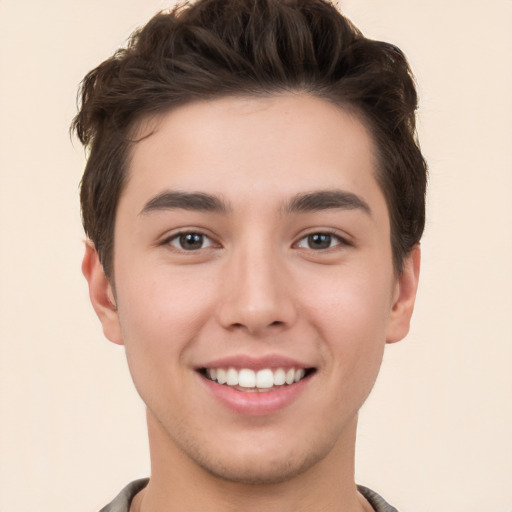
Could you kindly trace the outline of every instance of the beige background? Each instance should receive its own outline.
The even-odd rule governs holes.
[[[358,451],[357,480],[380,491],[403,512],[512,512],[512,168],[511,131],[512,107],[512,0],[344,0],[343,9],[367,35],[396,43],[407,52],[420,84],[421,101],[420,136],[431,169],[428,223],[424,244],[422,279],[413,327],[408,339],[387,349],[383,370],[373,394],[362,410]],[[113,52],[136,27],[169,2],[153,0],[0,0],[0,336],[0,512],[98,511],[127,481],[148,474],[148,462],[143,407],[132,387],[122,349],[105,341],[88,301],[85,283],[79,271],[82,249],[77,190],[84,159],[79,143],[71,144],[66,130],[73,115],[76,86],[85,73]]]

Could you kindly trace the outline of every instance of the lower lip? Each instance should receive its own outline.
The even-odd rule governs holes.
[[[199,377],[210,393],[227,408],[238,414],[253,416],[258,416],[269,415],[277,412],[288,406],[298,398],[300,394],[304,391],[310,382],[313,376],[309,376],[298,382],[293,384],[284,386],[275,390],[269,391],[247,391],[249,392],[240,391],[229,386],[217,383],[199,375]]]

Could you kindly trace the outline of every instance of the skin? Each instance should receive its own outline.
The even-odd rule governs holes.
[[[389,217],[384,196],[377,183],[373,141],[358,118],[320,99],[302,94],[263,98],[227,98],[189,104],[151,120],[141,128],[142,139],[133,147],[127,185],[121,196],[116,217],[113,283],[106,278],[93,245],[88,242],[82,269],[89,283],[91,300],[109,340],[125,346],[129,367],[138,392],[146,404],[152,466],[151,484],[135,499],[131,510],[160,511],[353,511],[371,510],[354,485],[354,448],[358,412],[376,380],[386,342],[400,341],[408,332],[419,275],[419,247],[415,247],[405,260],[403,272],[397,277],[392,264]],[[221,357],[243,354],[255,357],[277,354],[300,360],[316,370],[295,400],[275,413],[254,417],[232,412],[206,391],[197,366]],[[180,208],[147,208],[152,199],[168,191],[209,194],[222,200],[228,210],[215,212]],[[349,206],[290,212],[290,204],[296,196],[319,191],[339,191],[357,196],[368,208]],[[203,245],[193,250],[181,249],[177,232],[204,234]],[[331,236],[326,248],[311,245],[310,234],[325,233]]]

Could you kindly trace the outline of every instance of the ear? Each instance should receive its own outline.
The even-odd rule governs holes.
[[[114,295],[112,287],[108,279],[105,274],[97,252],[93,243],[88,240],[85,244],[85,252],[82,264],[82,271],[88,283],[89,289],[89,296],[93,307],[103,327],[103,331],[106,337],[111,341],[117,344],[123,344],[118,314]]]
[[[405,337],[409,331],[410,325],[410,320],[413,312],[418,284],[420,265],[420,247],[416,244],[405,259],[402,272],[397,279],[395,286],[393,302],[386,340],[387,343],[393,343],[399,341]]]

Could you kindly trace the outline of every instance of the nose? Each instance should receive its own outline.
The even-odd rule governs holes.
[[[220,325],[229,330],[242,330],[254,336],[260,336],[289,328],[297,320],[297,310],[294,300],[291,280],[285,265],[277,255],[263,249],[255,250],[246,250],[240,251],[227,261],[223,279],[221,299],[218,305],[217,314]]]

